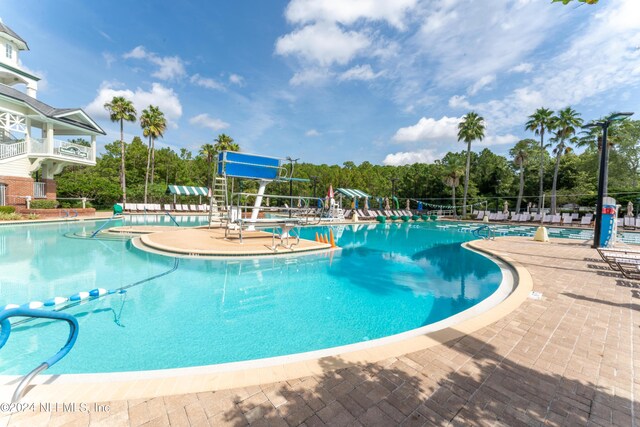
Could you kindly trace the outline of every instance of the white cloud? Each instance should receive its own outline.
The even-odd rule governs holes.
[[[410,126],[398,129],[393,138],[394,141],[399,142],[431,141],[436,140],[444,142],[455,142],[457,139],[457,129],[458,123],[462,120],[461,118],[445,116],[438,120],[424,117],[419,120],[417,124]]]
[[[422,150],[407,152],[401,152],[389,154],[384,158],[383,163],[385,165],[397,166],[418,163],[432,163],[439,158],[439,157],[434,149],[427,148]]]
[[[493,74],[489,75],[487,75],[482,77],[475,82],[468,90],[468,94],[472,96],[476,94],[482,89],[494,82],[496,80],[496,76]]]
[[[322,22],[304,27],[279,38],[276,43],[276,53],[285,56],[293,55],[301,58],[305,61],[323,66],[328,66],[334,64],[344,65],[372,43],[366,35],[355,31],[344,31],[334,24]]]
[[[103,52],[102,55],[103,59],[104,59],[108,69],[109,68],[110,68],[113,63],[116,62],[116,56],[111,53],[107,52]]]
[[[215,131],[221,130],[230,127],[229,123],[225,122],[220,119],[210,117],[208,114],[204,113],[195,116],[189,119],[189,123],[193,125],[197,125],[205,128],[209,128]]]
[[[152,83],[151,90],[147,91],[140,88],[134,90],[126,89],[119,89],[118,83],[108,82],[103,82],[98,90],[97,97],[85,107],[85,111],[89,114],[98,118],[105,119],[109,119],[109,114],[104,108],[104,104],[111,101],[114,96],[121,96],[133,102],[138,114],[150,105],[158,106],[165,116],[170,126],[176,128],[178,119],[182,116],[182,106],[178,97],[174,90],[166,87],[159,83]]]
[[[208,89],[217,90],[221,90],[221,91],[225,90],[224,85],[213,79],[204,77],[199,74],[195,74],[190,78],[190,82],[194,84]]]
[[[303,85],[303,84],[316,85],[322,84],[328,81],[333,75],[328,69],[324,68],[318,69],[307,69],[294,73],[293,77],[290,80],[290,84],[294,86]]]
[[[568,40],[566,49],[545,61],[544,65],[537,67],[535,77],[514,89],[504,97],[471,105],[461,96],[450,98],[449,105],[467,103],[467,108],[476,110],[492,123],[495,131],[499,132],[514,126],[521,126],[526,121],[526,117],[542,106],[553,109],[557,109],[586,102],[595,97],[623,87],[637,87],[640,80],[640,50],[636,48],[640,43],[640,27],[637,20],[629,17],[640,17],[640,2],[633,0],[621,0],[601,9],[588,24]],[[615,109],[615,105],[611,105],[610,109]]]
[[[532,72],[534,67],[532,63],[523,62],[509,69],[509,72],[520,73],[528,73]]]
[[[287,7],[285,15],[290,22],[302,24],[317,21],[338,22],[342,24],[352,24],[361,19],[376,21],[385,21],[397,28],[404,28],[404,21],[407,14],[417,4],[417,0],[352,0],[346,1],[324,0],[292,0]]]
[[[137,59],[142,59],[146,58],[147,54],[147,53],[144,47],[140,45],[136,47],[129,52],[125,53],[122,57],[126,59],[132,58]]]
[[[321,135],[316,129],[309,129],[305,134],[305,136],[310,137],[317,137]]]
[[[468,101],[465,96],[454,95],[449,99],[448,103],[449,107],[453,108],[472,109],[471,105]]]
[[[183,60],[177,56],[168,56],[162,57],[152,52],[148,52],[143,46],[138,46],[124,54],[122,58],[129,59],[135,59],[146,60],[159,67],[157,70],[151,74],[154,77],[164,80],[168,80],[177,79],[185,76],[186,72]]]
[[[236,85],[240,86],[244,86],[244,78],[241,76],[237,74],[232,74],[230,75],[229,76],[229,82]]]
[[[566,19],[566,14],[559,13],[559,9],[544,2],[524,1],[506,1],[474,2],[445,1],[424,3],[422,12],[425,16],[422,26],[413,39],[412,47],[416,50],[415,57],[429,62],[436,81],[442,85],[476,81],[485,76],[494,75],[518,65],[537,47],[542,43],[551,28]]]
[[[504,135],[489,135],[485,137],[482,141],[476,141],[473,143],[483,146],[492,146],[499,145],[514,144],[521,139],[512,134],[506,134]]]
[[[353,67],[348,70],[344,72],[339,76],[339,80],[344,81],[354,80],[358,80],[367,81],[375,79],[383,73],[374,73],[371,66],[368,64],[364,65],[360,65]]]

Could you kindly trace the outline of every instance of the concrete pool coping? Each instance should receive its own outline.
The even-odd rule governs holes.
[[[41,402],[45,401],[68,402],[87,402],[147,398],[177,394],[218,390],[264,384],[320,374],[326,371],[326,364],[330,361],[333,370],[365,363],[372,363],[435,346],[467,335],[501,319],[516,309],[527,297],[533,286],[531,275],[525,268],[507,255],[478,247],[475,241],[464,243],[465,247],[488,256],[510,270],[514,277],[513,288],[504,299],[491,308],[479,313],[478,308],[484,301],[468,310],[441,322],[395,335],[365,342],[310,352],[258,360],[205,366],[149,371],[89,374],[39,375],[22,402]],[[0,401],[8,402],[21,376],[0,376]],[[466,313],[465,319],[456,322],[457,317]],[[424,331],[438,326],[438,330]],[[341,360],[336,361],[337,354]]]

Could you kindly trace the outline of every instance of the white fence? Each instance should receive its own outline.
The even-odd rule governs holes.
[[[0,160],[11,157],[23,154],[26,152],[26,144],[24,141],[22,141],[9,144],[0,144]]]

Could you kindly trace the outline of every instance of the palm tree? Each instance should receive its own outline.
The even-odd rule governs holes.
[[[525,125],[525,130],[533,131],[535,135],[540,135],[540,158],[539,181],[539,194],[538,213],[540,214],[543,208],[542,204],[544,179],[544,161],[545,155],[544,135],[546,130],[553,130],[554,124],[554,119],[553,111],[546,108],[538,108],[535,113],[529,116],[529,119]]]
[[[554,139],[557,144],[554,148],[553,152],[556,156],[552,187],[551,204],[551,214],[556,215],[556,198],[557,180],[560,162],[561,157],[571,151],[571,147],[567,144],[576,142],[578,138],[570,139],[575,134],[577,129],[582,125],[583,121],[578,113],[569,106],[558,112],[558,116],[555,120],[556,135]]]
[[[238,144],[234,143],[234,139],[227,135],[223,133],[218,135],[218,137],[213,141],[215,142],[214,149],[216,153],[223,151],[239,151],[240,149]]]
[[[146,172],[145,176],[144,197],[144,203],[147,204],[148,187],[150,166],[154,160],[154,143],[156,138],[163,136],[167,123],[163,113],[160,111],[159,107],[151,105],[147,109],[143,110],[140,119],[140,124],[143,130],[143,135],[149,138],[149,147]]]
[[[462,215],[466,215],[467,201],[470,167],[470,160],[471,142],[475,140],[483,140],[485,128],[484,118],[472,111],[466,114],[458,126],[458,141],[463,141],[467,143],[467,149],[466,164],[464,184]]]
[[[456,197],[456,187],[459,186],[460,178],[463,173],[462,167],[460,163],[456,161],[451,161],[447,166],[445,174],[443,178],[443,182],[446,186],[451,187],[452,191],[452,204],[454,213],[454,217],[457,216]]]
[[[207,187],[211,189],[211,171],[212,163],[216,153],[215,147],[211,144],[208,143],[201,146],[200,153],[206,159],[207,163]]]
[[[123,97],[116,96],[109,102],[104,104],[104,108],[110,113],[110,120],[113,122],[120,122],[120,134],[121,156],[120,181],[122,192],[122,196],[123,204],[126,203],[126,188],[125,165],[125,145],[123,133],[123,121],[135,122],[137,113],[131,101],[128,100]]]
[[[516,213],[520,212],[524,186],[524,167],[532,150],[536,143],[536,141],[529,139],[525,139],[519,141],[510,151],[511,156],[514,158],[514,163],[519,169],[519,191],[515,209]]]

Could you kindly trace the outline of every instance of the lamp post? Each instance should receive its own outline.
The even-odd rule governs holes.
[[[607,136],[609,126],[615,121],[623,120],[633,114],[633,112],[618,112],[610,115],[603,120],[585,125],[583,128],[601,127],[602,131],[602,150],[600,158],[600,162],[598,182],[598,189],[595,224],[594,231],[594,239],[593,248],[598,248],[600,243],[600,239],[602,227],[602,220],[603,198],[607,195],[608,177],[608,149]]]
[[[293,178],[294,164],[300,159],[298,158],[294,159],[289,156],[285,159],[290,162],[291,168],[290,166],[289,189],[289,197],[290,195],[289,203],[291,203],[291,205],[289,209],[289,217],[290,219],[292,217],[292,213],[291,209],[292,205],[292,188]]]
[[[499,192],[499,187],[501,183],[501,181],[502,180],[498,179],[496,181],[495,191],[496,201],[496,213],[498,213],[499,207],[499,198],[498,200]]]
[[[319,178],[318,176],[310,176],[310,180],[312,181],[313,195],[314,199],[316,196],[316,188],[317,182]]]

